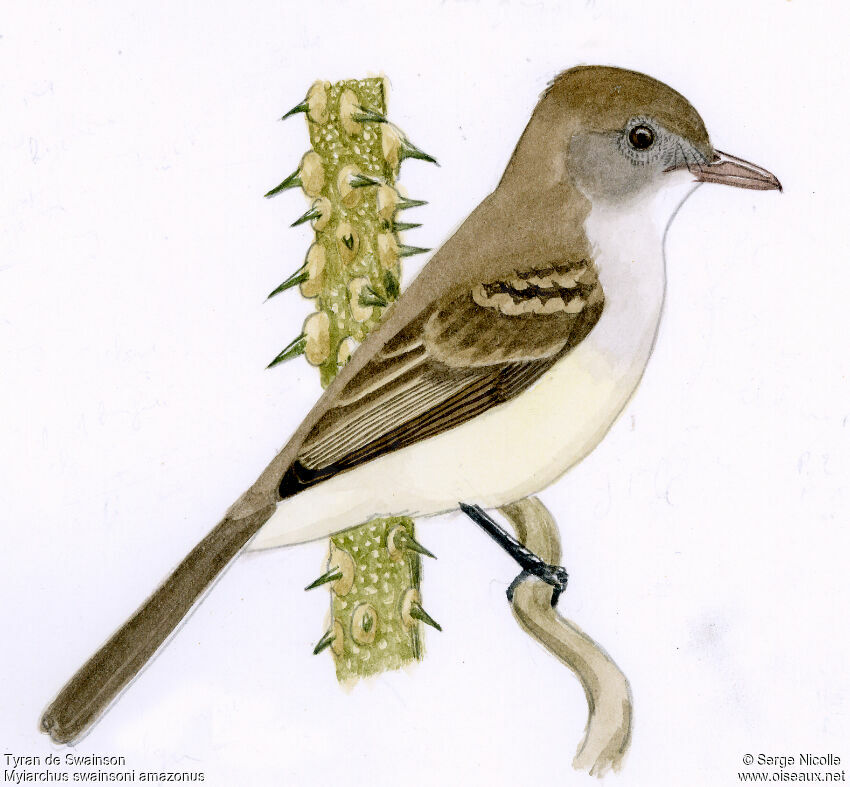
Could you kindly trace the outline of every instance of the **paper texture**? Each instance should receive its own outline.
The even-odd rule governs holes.
[[[418,522],[417,535],[439,559],[426,563],[422,595],[444,632],[426,631],[426,658],[415,667],[340,690],[328,654],[310,654],[323,632],[328,595],[302,589],[323,570],[324,542],[238,558],[167,646],[87,737],[74,748],[55,747],[38,729],[39,715],[63,684],[221,516],[278,451],[320,393],[316,371],[299,358],[266,372],[265,365],[300,329],[310,305],[298,295],[264,296],[302,263],[312,231],[288,226],[309,204],[295,191],[265,202],[261,195],[291,172],[308,146],[303,117],[276,122],[314,82],[385,73],[391,81],[390,114],[441,166],[406,161],[401,180],[411,196],[430,202],[417,210],[416,245],[437,248],[496,184],[542,90],[557,72],[583,62],[616,65],[648,73],[682,92],[702,114],[716,147],[768,167],[783,182],[784,194],[705,185],[685,204],[667,236],[668,297],[654,354],[635,397],[596,452],[540,496],[558,521],[570,584],[559,609],[607,649],[631,682],[635,710],[632,746],[621,772],[605,780],[626,785],[732,785],[742,772],[840,772],[850,761],[848,518],[850,507],[850,364],[847,351],[846,173],[847,11],[839,4],[721,2],[692,4],[588,2],[12,4],[0,29],[0,370],[0,482],[4,544],[0,557],[4,627],[0,743],[9,757],[41,757],[17,772],[160,772],[204,773],[204,784],[582,784],[591,778],[570,768],[587,717],[583,692],[571,674],[516,626],[504,595],[517,567],[461,513]],[[124,765],[68,765],[65,755],[125,757]],[[799,755],[833,756],[833,764],[803,765]],[[795,756],[795,764],[759,763],[759,756]],[[403,286],[421,263],[404,266]]]

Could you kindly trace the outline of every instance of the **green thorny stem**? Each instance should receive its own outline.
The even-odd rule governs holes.
[[[332,83],[315,82],[304,100],[284,116],[305,113],[312,147],[302,158],[298,169],[266,195],[271,197],[289,188],[300,187],[311,201],[308,210],[292,224],[312,223],[316,241],[309,247],[304,264],[270,294],[275,295],[298,284],[303,296],[315,300],[316,311],[305,320],[303,331],[271,362],[270,367],[303,353],[320,372],[322,386],[327,386],[370,330],[379,325],[385,310],[399,296],[400,258],[428,250],[401,244],[397,232],[417,226],[396,222],[398,211],[424,203],[404,198],[395,185],[401,161],[406,158],[433,159],[411,144],[401,131],[386,121],[386,89],[382,77]],[[404,517],[380,518],[331,537],[326,572],[309,587],[326,584],[331,590],[331,622],[314,651],[330,650],[334,657],[338,681],[342,682],[400,667],[423,656],[421,623],[440,627],[423,609],[420,602],[421,554],[431,555],[415,541],[413,520]]]

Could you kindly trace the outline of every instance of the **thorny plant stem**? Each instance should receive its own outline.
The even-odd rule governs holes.
[[[271,366],[302,353],[319,371],[323,387],[329,384],[367,334],[381,323],[383,312],[400,296],[401,258],[426,250],[402,244],[397,233],[408,226],[396,221],[399,211],[425,203],[404,198],[395,182],[402,159],[424,157],[386,118],[386,86],[381,78],[315,83],[305,99],[283,117],[304,113],[312,147],[302,158],[297,170],[266,196],[273,196],[299,186],[311,201],[309,207],[292,225],[310,224],[316,234],[303,265],[271,293],[270,297],[298,285],[303,296],[314,300],[315,310],[305,321],[303,333],[274,359]],[[438,626],[420,607],[421,554],[430,554],[415,540],[412,519],[396,517],[376,520],[331,537],[326,571],[308,589],[326,584],[331,593],[331,621],[315,650],[332,652],[340,682],[399,667],[422,656],[422,620]],[[409,602],[415,592],[416,606]]]

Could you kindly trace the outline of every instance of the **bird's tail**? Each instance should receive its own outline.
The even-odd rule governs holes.
[[[274,504],[240,518],[225,517],[186,557],[168,578],[131,617],[74,675],[46,710],[41,720],[41,727],[56,743],[70,743],[81,736],[98,718],[122,690],[145,665],[214,580],[274,511]]]

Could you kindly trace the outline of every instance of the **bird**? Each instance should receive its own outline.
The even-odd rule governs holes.
[[[636,389],[652,353],[659,328],[666,287],[664,236],[681,205],[703,182],[781,192],[780,181],[764,168],[714,149],[701,116],[682,94],[648,75],[617,67],[582,65],[559,73],[542,93],[498,183],[432,257],[355,352],[266,469],[123,626],[79,669],[44,712],[40,727],[57,743],[71,743],[83,735],[149,660],[225,568],[243,551],[267,549],[320,539],[380,516],[426,517],[462,508],[471,515],[516,501],[547,488],[590,453],[604,437]]]

